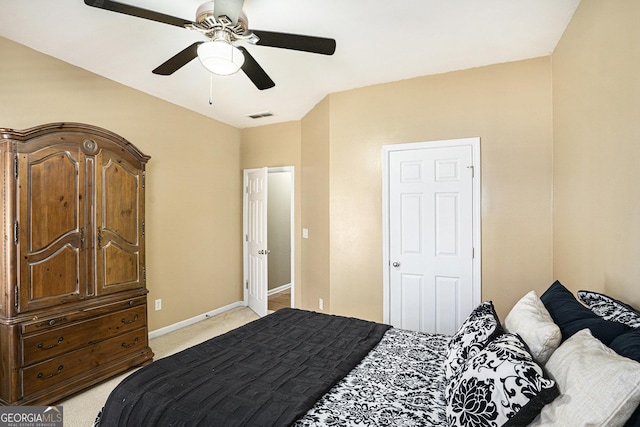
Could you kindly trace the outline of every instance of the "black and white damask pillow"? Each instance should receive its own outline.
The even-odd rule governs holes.
[[[491,342],[477,354],[469,359],[459,374],[451,380],[445,391],[447,404],[446,414],[449,425],[462,426],[521,426],[529,424],[541,411],[544,406],[555,399],[560,394],[557,385],[533,359],[526,345],[518,335],[504,334]]]
[[[476,354],[486,346],[493,339],[504,332],[493,305],[492,301],[486,301],[474,309],[458,330],[453,336],[449,344],[447,355],[445,362],[445,378],[447,382],[461,370],[468,358]]]
[[[640,328],[640,314],[630,306],[620,301],[603,294],[589,291],[582,290],[577,293],[579,299],[588,306],[595,313],[606,320],[618,322],[634,328]]]

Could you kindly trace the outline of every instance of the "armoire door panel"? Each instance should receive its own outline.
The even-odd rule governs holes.
[[[37,161],[29,162],[29,176],[28,180],[29,204],[28,220],[29,230],[29,251],[34,252],[45,248],[57,239],[67,234],[78,232],[79,216],[80,212],[78,199],[79,191],[78,173],[79,169],[78,159],[73,159],[69,152],[55,153]],[[55,180],[50,179],[57,176]]]
[[[110,161],[102,169],[102,228],[111,232],[128,243],[137,245],[139,236],[138,224],[139,220],[139,190],[140,186],[139,179],[139,170],[129,170],[125,165]]]
[[[144,287],[144,225],[143,221],[144,215],[142,202],[144,199],[143,172],[113,152],[103,151],[97,158],[97,166],[100,178],[96,184],[97,195],[96,199],[97,251],[96,271],[97,275],[97,294],[102,295],[128,289]]]
[[[84,156],[77,145],[64,143],[53,143],[31,152],[19,152],[17,156],[18,196],[20,201],[18,211],[17,253],[21,260],[18,280],[20,284],[17,308],[19,312],[42,308],[83,298],[86,292],[86,252],[84,248],[87,215],[83,198],[86,183],[85,179]]]
[[[132,284],[135,286],[140,282],[139,271],[140,255],[138,251],[129,251],[112,242],[107,246],[102,249],[103,258],[103,263],[105,266],[103,287],[107,288],[115,286],[127,286]]]
[[[80,272],[80,260],[79,251],[69,245],[67,245],[42,260],[28,264],[28,279],[30,294],[30,300],[32,303],[46,298],[55,297],[66,297],[80,294],[79,283],[78,279]]]

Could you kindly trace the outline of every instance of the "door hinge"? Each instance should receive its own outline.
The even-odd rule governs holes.
[[[145,236],[145,223],[146,222],[142,221],[141,230],[142,236]]]
[[[19,288],[16,284],[15,286],[14,289],[14,305],[17,310],[19,307]]]
[[[245,241],[248,242],[249,240],[248,234],[245,234]]]
[[[19,159],[18,154],[15,154],[14,159],[14,179],[17,180],[19,175]]]
[[[146,281],[146,267],[143,267],[142,269],[142,273],[143,281]]]
[[[142,186],[143,190],[145,187],[145,183],[146,177],[145,179],[146,175],[144,171],[142,174]]]
[[[472,247],[472,259],[476,258],[475,257],[475,248]]]
[[[248,291],[249,285],[249,281],[247,278],[245,281],[245,289],[247,289]]]
[[[14,243],[16,246],[19,242],[19,222],[16,220],[14,223]]]
[[[472,164],[471,166],[467,166],[467,168],[471,170],[472,176],[472,180],[475,176],[475,168]]]

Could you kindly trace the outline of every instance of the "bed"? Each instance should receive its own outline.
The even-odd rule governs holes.
[[[638,426],[640,394],[640,314],[627,304],[596,292],[580,291],[577,298],[559,282],[555,282],[539,297],[533,290],[521,298],[501,323],[490,300],[476,307],[454,336],[419,333],[364,320],[285,308],[227,333],[143,367],[126,378],[113,390],[94,425],[99,426],[375,426],[520,426],[575,425]]]

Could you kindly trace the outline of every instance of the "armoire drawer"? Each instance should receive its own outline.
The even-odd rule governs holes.
[[[146,325],[146,305],[141,305],[106,315],[71,324],[42,333],[23,337],[22,342],[22,366],[27,366],[33,363],[45,360],[83,347]]]
[[[21,369],[22,383],[23,388],[22,395],[26,396],[56,385],[80,375],[98,367],[116,360],[121,357],[131,354],[139,350],[144,350],[148,345],[147,329],[144,327],[116,337],[70,352],[46,361]]]
[[[80,310],[74,310],[61,314],[43,318],[36,318],[26,322],[21,325],[22,334],[24,335],[51,330],[57,328],[73,323],[103,315],[112,313],[119,310],[122,310],[136,306],[146,304],[146,294],[145,296],[137,297],[94,307],[83,308]]]

